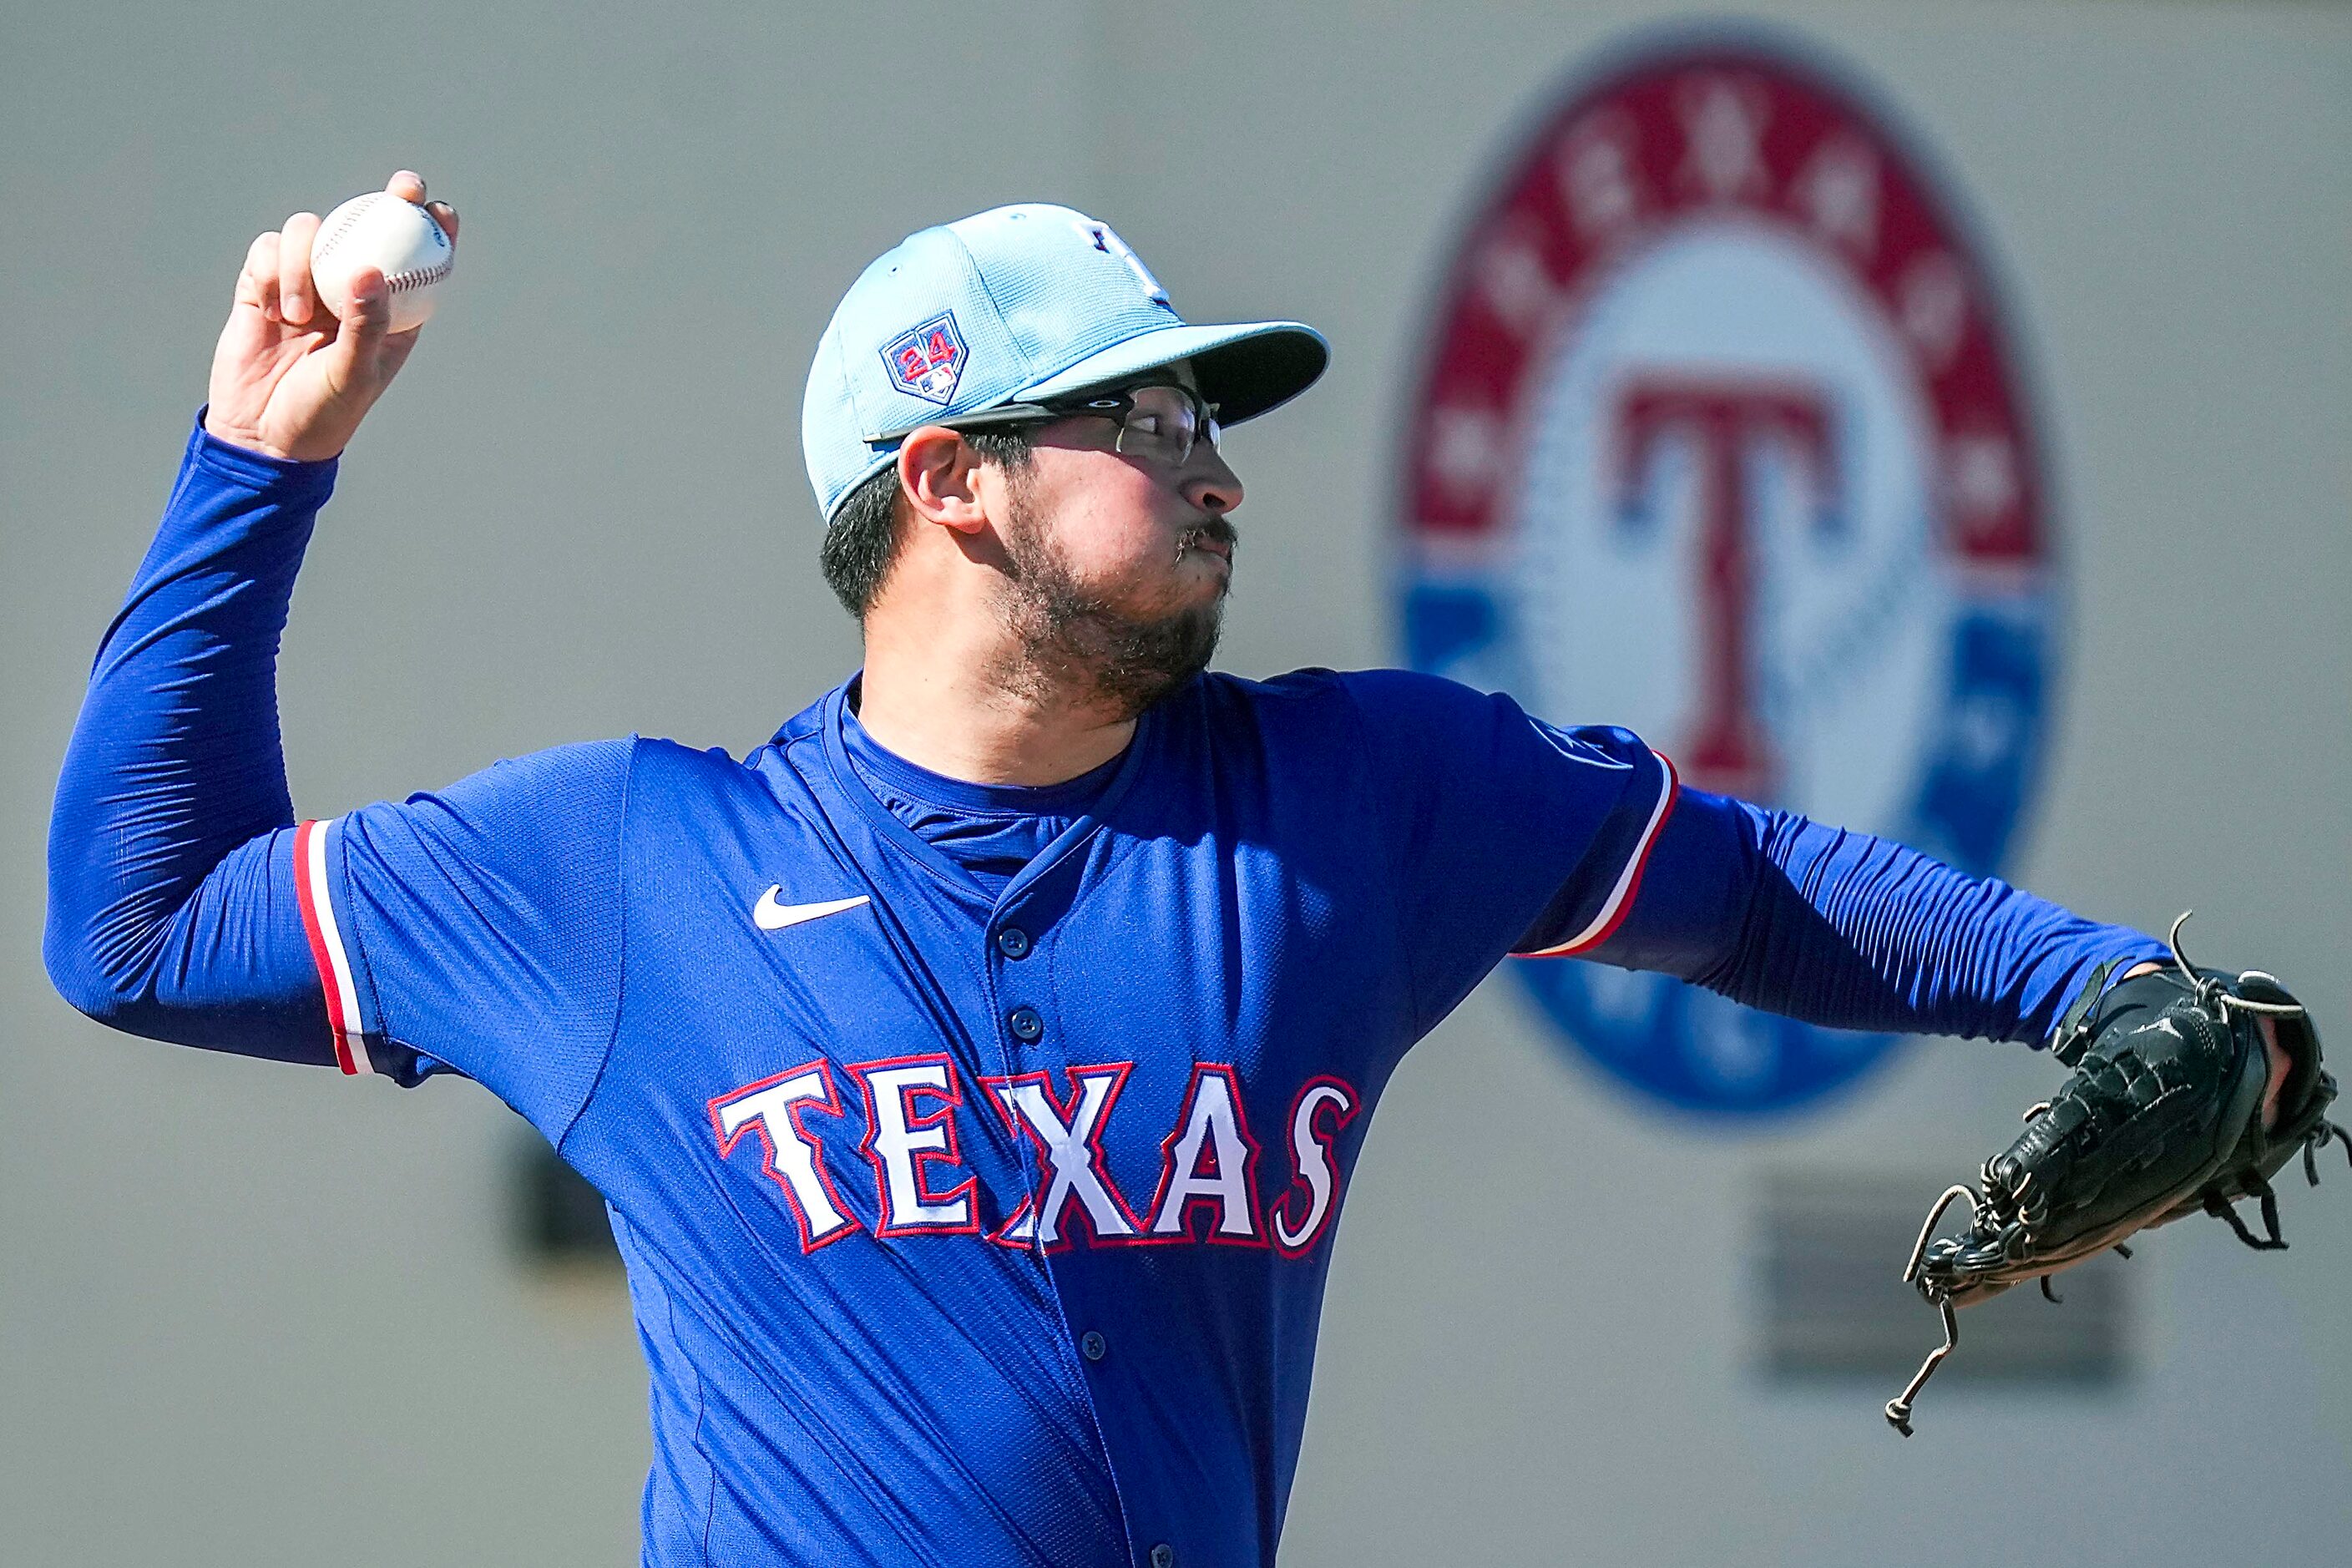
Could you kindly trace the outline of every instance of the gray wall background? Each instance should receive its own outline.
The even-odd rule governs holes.
[[[1535,99],[1571,63],[1666,6],[1077,4],[669,8],[424,1],[392,16],[299,5],[14,7],[0,33],[0,1560],[51,1565],[629,1562],[645,1454],[642,1371],[618,1288],[521,1270],[504,1234],[514,1118],[463,1084],[396,1091],[109,1037],[51,995],[37,959],[46,805],[89,654],[152,528],[247,239],[413,164],[465,213],[464,255],[441,319],[351,454],[299,591],[281,683],[297,802],[310,816],[440,783],[509,752],[635,729],[741,752],[855,663],[855,635],[818,583],[795,427],[802,374],[831,303],[865,260],[911,228],[1009,199],[1067,199],[1115,221],[1193,315],[1297,313],[1332,335],[1335,372],[1304,404],[1233,437],[1250,545],[1223,662],[1240,672],[1391,660],[1384,479],[1422,309],[1458,213]],[[2288,1194],[2291,1253],[2255,1260],[2214,1226],[2178,1226],[2143,1252],[2143,1375],[2105,1398],[1937,1391],[1911,1445],[1884,1431],[1874,1389],[1794,1396],[1755,1377],[1748,1194],[1763,1172],[1825,1163],[1967,1173],[2053,1075],[2018,1050],[1927,1045],[1831,1111],[1738,1140],[1640,1113],[1541,1039],[1514,993],[1489,985],[1407,1063],[1352,1184],[1286,1562],[1976,1563],[1981,1544],[1948,1534],[1964,1501],[1984,1504],[2052,1561],[2340,1561],[2352,1507],[2352,1191]],[[2333,7],[1871,5],[1760,7],[1874,83],[1961,184],[2007,267],[2049,394],[2075,604],[2062,742],[2019,873],[2054,898],[2147,926],[2193,902],[2203,952],[2284,973],[2340,1037],[2352,1018],[2352,19]]]

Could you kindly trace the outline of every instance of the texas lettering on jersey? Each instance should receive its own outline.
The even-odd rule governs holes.
[[[1270,1193],[1235,1070],[1230,1064],[1196,1063],[1176,1121],[1161,1142],[1152,1197],[1139,1212],[1108,1163],[1104,1142],[1133,1061],[1069,1067],[1058,1094],[1046,1072],[986,1078],[969,1094],[950,1057],[933,1054],[845,1064],[842,1074],[862,1089],[864,1131],[854,1147],[870,1167],[873,1202],[865,1207],[847,1200],[828,1151],[856,1136],[856,1116],[829,1061],[814,1059],[710,1099],[708,1110],[720,1158],[733,1160],[749,1136],[762,1152],[758,1170],[783,1194],[806,1255],[861,1233],[886,1239],[922,1235],[979,1237],[1002,1246],[1056,1252],[1068,1247],[1203,1244],[1273,1248],[1287,1258],[1304,1257],[1326,1233],[1338,1207],[1341,1182],[1335,1139],[1362,1107],[1362,1096],[1342,1079],[1320,1076],[1297,1089],[1285,1120],[1280,1184]],[[1010,1134],[1034,1148],[1034,1184],[1015,1194],[986,1194],[961,1156],[962,1121],[982,1102],[994,1108]]]

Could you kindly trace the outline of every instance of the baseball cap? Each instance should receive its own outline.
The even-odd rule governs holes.
[[[810,480],[827,521],[858,483],[894,462],[899,437],[914,427],[1013,403],[1063,398],[1190,359],[1205,399],[1218,405],[1220,423],[1230,426],[1268,411],[1307,389],[1328,363],[1328,344],[1315,330],[1292,321],[1202,326],[1185,322],[1147,267],[1108,226],[1063,205],[1025,204],[1004,206],[913,234],[868,266],[842,300],[821,340],[803,397],[803,438]]]

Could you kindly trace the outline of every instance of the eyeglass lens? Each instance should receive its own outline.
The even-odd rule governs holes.
[[[1119,452],[1176,466],[1183,465],[1202,438],[1214,448],[1220,433],[1213,414],[1196,396],[1179,386],[1139,386],[1126,395],[1129,405],[1120,420],[1115,446]]]

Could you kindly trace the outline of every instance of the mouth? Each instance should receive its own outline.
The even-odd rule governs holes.
[[[1213,556],[1231,567],[1237,534],[1232,524],[1220,518],[1187,530],[1178,537],[1176,554],[1180,562],[1188,554],[1195,552]]]

